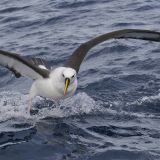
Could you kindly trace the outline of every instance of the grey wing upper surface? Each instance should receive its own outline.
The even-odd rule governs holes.
[[[40,68],[42,69],[49,70],[52,68],[50,67],[52,66],[48,65],[47,61],[41,58],[27,58],[28,62],[33,64],[34,65],[35,65]]]
[[[123,39],[127,38],[134,39],[148,40],[151,41],[160,42],[160,32],[152,31],[148,30],[134,29],[126,29],[122,30],[119,30],[111,32],[101,35],[82,44],[76,49],[68,60],[65,64],[66,67],[70,67],[75,69],[77,72],[78,73],[80,66],[84,58],[89,50],[98,44],[111,39]]]
[[[8,52],[1,50],[0,51],[0,65],[1,65],[7,68],[14,73],[17,78],[21,76],[23,76],[31,78],[35,80],[35,79],[44,78],[48,78],[49,76],[50,71],[45,67],[43,67],[42,66],[44,66],[44,61],[39,58],[26,58],[14,53]],[[38,66],[41,65],[41,66],[42,67]]]

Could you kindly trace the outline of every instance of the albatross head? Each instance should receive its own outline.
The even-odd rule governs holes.
[[[72,69],[74,68],[64,67],[58,67],[54,69],[50,74],[50,79],[55,91],[53,92],[58,92],[59,94],[59,98],[64,98],[65,95],[70,96],[74,93],[77,88],[77,81],[76,70]]]
[[[65,68],[62,73],[62,76],[64,80],[64,97],[66,95],[68,87],[70,86],[68,85],[72,85],[75,81],[76,79],[77,81],[76,72],[74,69],[70,68]]]

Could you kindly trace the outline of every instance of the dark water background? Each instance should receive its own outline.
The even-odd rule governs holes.
[[[160,96],[159,92],[160,86],[160,44],[152,42],[136,40],[112,40],[98,46],[90,51],[81,68],[79,75],[79,84],[77,92],[74,96],[61,102],[59,106],[55,106],[51,101],[40,98],[35,98],[33,108],[36,112],[30,116],[25,113],[25,109],[27,106],[28,92],[31,85],[31,80],[24,78],[17,79],[8,72],[5,68],[0,67],[0,160],[160,160]],[[148,29],[160,31],[160,0],[86,0],[44,0],[2,0],[0,3],[0,49],[19,53],[26,56],[40,57],[46,59],[53,67],[62,64],[80,44],[98,35],[118,29],[133,28]]]

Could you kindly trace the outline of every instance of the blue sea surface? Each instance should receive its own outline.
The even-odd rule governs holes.
[[[112,40],[103,43],[90,50],[87,57],[82,64],[78,77],[78,88],[74,96],[61,101],[59,105],[55,105],[51,100],[38,97],[33,100],[33,112],[31,116],[25,112],[28,100],[28,94],[32,81],[24,77],[17,79],[9,71],[0,66],[0,160],[160,160],[160,43],[138,40],[122,40]],[[0,3],[0,49],[17,53],[29,57],[38,57],[47,60],[52,67],[62,66],[63,64],[79,45],[97,36],[114,30],[130,28],[147,29],[156,31],[160,31],[160,0],[154,0],[66,0],[62,1],[58,0],[2,0]]]

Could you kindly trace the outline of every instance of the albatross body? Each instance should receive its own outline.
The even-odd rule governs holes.
[[[77,88],[77,81],[76,72],[74,69],[66,67],[59,67],[51,71],[51,72],[48,78],[43,78],[35,80],[32,85],[30,92],[30,98],[32,98],[36,96],[40,96],[50,98],[56,100],[62,99],[69,96],[73,95]],[[68,83],[66,82],[64,81],[68,81]],[[66,87],[66,89],[64,88]],[[65,90],[67,89],[67,91]],[[68,85],[68,87],[67,86]]]
[[[30,99],[34,98],[36,96],[40,96],[57,100],[73,95],[77,88],[77,75],[79,71],[82,62],[85,57],[90,49],[103,42],[108,40],[115,39],[128,39],[126,38],[134,39],[138,39],[151,41],[160,42],[160,32],[152,31],[148,30],[134,29],[125,29],[123,30],[119,30],[104,34],[90,40],[82,44],[78,47],[64,64],[62,67],[58,67],[53,70],[48,69],[45,61],[39,58],[27,58],[14,53],[9,52],[1,50],[0,51],[0,65],[1,65],[9,69],[18,78],[22,76],[28,77],[34,80],[29,93]]]

